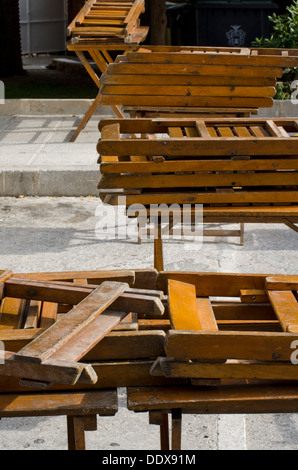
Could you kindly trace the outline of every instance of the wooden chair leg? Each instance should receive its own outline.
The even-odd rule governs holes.
[[[162,416],[162,422],[160,426],[160,449],[163,450],[170,450],[169,435],[169,430],[168,415],[167,413],[163,413]]]
[[[100,93],[99,93],[84,116],[79,125],[75,131],[72,135],[69,141],[70,142],[75,142],[75,141],[81,132],[86,126],[98,107],[101,96]]]
[[[68,450],[86,450],[85,443],[85,424],[83,416],[76,416],[68,415],[67,418],[68,445]]]
[[[169,428],[168,415],[168,413],[160,411],[149,411],[149,424],[151,424],[158,425],[160,430],[160,450],[170,450]]]
[[[181,445],[182,425],[182,413],[181,409],[176,409],[172,411],[172,450],[181,450]]]
[[[243,246],[244,244],[244,223],[240,223],[240,245]]]
[[[96,431],[97,429],[97,415],[88,415],[84,417],[84,427],[85,431]]]
[[[286,225],[293,230],[297,232],[298,232],[298,226],[296,225],[291,221],[287,219],[283,218],[282,220],[285,225]]]

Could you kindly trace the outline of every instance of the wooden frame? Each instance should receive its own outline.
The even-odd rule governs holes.
[[[285,275],[204,273],[186,272],[164,272],[158,273],[157,287],[163,289],[168,296],[169,308],[169,320],[172,328],[179,326],[180,330],[168,330],[165,345],[166,356],[159,358],[151,369],[151,373],[168,377],[189,379],[191,383],[183,386],[151,387],[129,387],[127,391],[127,408],[135,412],[149,412],[149,423],[160,426],[160,450],[182,450],[182,414],[210,414],[291,413],[296,412],[298,402],[297,373],[297,364],[291,362],[291,355],[297,344],[297,329],[298,307],[297,299],[298,277]],[[170,440],[168,414],[172,414],[171,427],[172,431]]]
[[[168,295],[168,308],[171,327],[165,341],[165,356],[158,359],[150,372],[154,375],[164,375],[168,377],[197,379],[203,383],[204,379],[221,379],[298,380],[298,369],[292,359],[293,345],[298,339],[298,304],[297,300],[298,276],[245,276],[184,273],[160,273],[158,284],[164,286]],[[227,288],[227,281],[234,282],[233,286]],[[220,279],[222,286],[217,284]]]
[[[58,363],[65,368],[59,372],[52,367],[48,368],[47,359],[40,361],[29,361],[26,353],[26,361],[10,364],[9,370],[0,364],[1,376],[0,384],[2,393],[19,393],[28,392],[28,387],[35,391],[46,389],[50,391],[92,390],[139,385],[157,385],[168,384],[168,379],[152,377],[149,373],[155,358],[163,353],[165,333],[163,329],[165,301],[161,292],[156,290],[157,271],[153,269],[140,270],[83,271],[52,273],[20,273],[2,272],[2,291],[0,331],[0,338],[10,356],[20,356],[20,352],[32,349],[35,341],[39,341],[43,334],[48,334],[55,325],[67,315],[73,305],[87,298],[89,293],[96,291],[97,287],[107,282],[129,283],[128,298],[125,292],[119,302],[126,302],[126,307],[131,313],[121,322],[114,326],[112,331],[105,330],[104,337],[90,348],[92,344],[89,338],[78,346],[86,352],[78,364],[73,364],[68,369],[66,361]],[[92,368],[95,380],[74,381],[74,371],[80,366]],[[131,293],[134,297],[134,305],[130,303]],[[122,309],[115,301],[113,307]],[[25,367],[27,377],[23,378]],[[29,315],[30,307],[35,307]],[[70,338],[69,345],[73,342]],[[49,374],[46,378],[45,373]]]
[[[265,384],[248,381],[238,382],[230,383],[215,387],[192,387],[186,386],[175,387],[127,388],[127,399],[128,409],[137,413],[144,412],[149,412],[149,424],[160,425],[160,449],[165,451],[170,450],[182,450],[182,418],[184,414],[220,414],[297,413],[298,389],[296,384],[283,384],[273,383]],[[169,413],[172,417],[171,428],[171,441],[169,430]]]

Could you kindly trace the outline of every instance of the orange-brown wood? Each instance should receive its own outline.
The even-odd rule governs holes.
[[[195,286],[177,281],[169,280],[168,292],[169,298],[169,310],[172,327],[178,330],[200,330],[202,329],[198,314],[198,309],[196,299],[196,293]]]

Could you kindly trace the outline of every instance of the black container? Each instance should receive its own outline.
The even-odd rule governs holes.
[[[167,26],[170,31],[170,41],[171,45],[196,45],[197,37],[196,26],[197,28],[196,19],[196,15],[194,7],[189,3],[182,3],[184,4],[167,6],[166,13],[167,11]]]
[[[253,40],[257,37],[269,37],[271,33],[271,23],[268,18],[274,11],[278,9],[278,5],[271,2],[235,2],[211,1],[194,2],[188,3],[180,6],[179,17],[175,24],[172,11],[168,8],[169,25],[171,29],[171,43],[178,45],[185,45],[233,47],[250,47]]]

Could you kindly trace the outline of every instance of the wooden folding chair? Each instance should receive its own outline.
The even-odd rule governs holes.
[[[99,89],[101,88],[99,76],[90,64],[88,60],[88,55],[94,61],[102,74],[106,71],[108,64],[112,63],[113,59],[110,54],[116,51],[124,53],[135,50],[136,46],[145,39],[148,33],[148,28],[139,26],[139,16],[144,11],[145,5],[144,0],[132,0],[128,1],[118,0],[114,1],[98,0],[88,0],[84,6],[68,27],[68,35],[70,39],[67,45],[67,50],[75,52],[88,73]],[[69,141],[74,142],[80,133],[87,124],[99,105],[100,93],[97,96],[81,121],[78,127]],[[111,106],[118,117],[124,117],[118,106]]]
[[[181,450],[182,418],[183,413],[199,414],[224,413],[280,413],[295,412],[297,408],[298,392],[297,382],[298,376],[296,352],[297,348],[298,308],[297,296],[298,276],[276,275],[247,275],[204,273],[163,272],[159,275],[157,286],[167,288],[169,321],[172,328],[167,333],[165,344],[165,355],[157,359],[150,374],[175,379],[181,378],[190,380],[189,385],[168,387],[128,388],[128,409],[138,412],[149,412],[150,423],[160,425],[161,435],[161,449],[169,449],[168,413],[172,413],[172,450]]]
[[[124,270],[39,273],[14,273],[7,271],[0,271],[1,302],[0,307],[0,360],[0,417],[45,416],[67,415],[68,449],[73,450],[85,450],[85,431],[96,430],[96,416],[114,416],[118,408],[117,387],[163,385],[170,383],[167,379],[154,377],[149,374],[155,358],[163,354],[165,333],[159,328],[152,329],[152,322],[160,320],[165,310],[163,292],[156,290],[157,271],[150,270]]]

